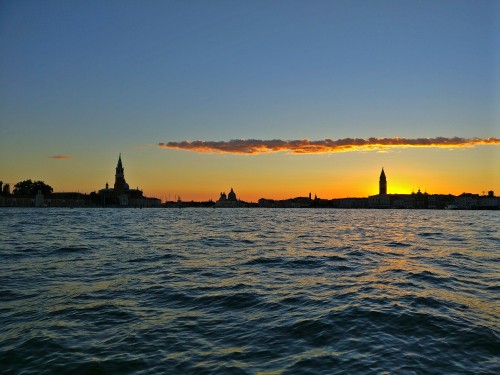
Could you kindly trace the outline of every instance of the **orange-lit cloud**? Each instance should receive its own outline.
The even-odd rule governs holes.
[[[64,155],[52,155],[54,156],[49,156],[49,158],[59,160],[63,160],[72,159],[73,157],[74,156]]]
[[[478,145],[500,145],[500,139],[496,138],[488,138],[486,139],[474,138],[469,139],[456,137],[452,138],[438,137],[436,138],[418,138],[414,139],[402,138],[370,138],[366,139],[354,138],[348,138],[335,140],[327,139],[318,141],[302,140],[268,140],[242,139],[226,141],[190,141],[159,143],[158,146],[162,148],[178,149],[204,153],[258,154],[286,151],[296,154],[330,153],[339,152],[377,150],[383,150],[392,148],[413,147],[436,147],[449,148],[472,147]]]

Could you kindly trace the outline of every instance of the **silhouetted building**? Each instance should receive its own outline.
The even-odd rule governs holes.
[[[391,208],[392,206],[392,197],[386,194],[377,194],[379,195],[369,196],[368,199],[368,208]]]
[[[124,192],[129,190],[129,186],[126,182],[124,176],[124,169],[122,165],[121,157],[120,153],[118,163],[116,169],[114,188],[114,191],[118,194],[123,194]]]
[[[379,194],[368,197],[367,202],[367,208],[392,208],[393,204],[394,197],[387,195],[387,181],[385,173],[383,167],[379,179]]]
[[[454,196],[450,194],[446,195],[442,194],[434,194],[428,196],[428,204],[427,208],[432,209],[444,209],[454,204],[454,202],[455,196]]]
[[[383,167],[382,169],[379,180],[379,195],[383,195],[387,194],[387,182],[385,174]]]
[[[236,195],[233,189],[232,187],[227,197],[227,200],[230,201],[236,201],[237,199],[236,200]]]
[[[367,208],[368,206],[368,198],[339,198],[335,199],[331,199],[331,207],[336,208]]]
[[[494,191],[488,191],[488,195],[480,197],[479,202],[479,209],[499,209],[500,207],[500,198],[494,196]]]
[[[107,183],[104,189],[99,190],[100,203],[104,206],[130,206],[141,207],[160,206],[161,202],[160,199],[144,197],[142,191],[138,189],[130,189],[125,179],[123,166],[120,153],[116,168],[114,188],[109,188],[109,184]]]
[[[470,209],[477,208],[479,205],[479,201],[480,197],[478,194],[466,193],[462,193],[462,194],[458,196],[455,200],[455,205],[460,209]]]
[[[238,200],[234,191],[232,187],[228,195],[226,196],[225,192],[220,193],[220,199],[216,201],[215,206],[216,207],[222,207],[226,208],[235,207],[244,207],[245,203]]]
[[[267,199],[263,198],[259,199],[258,204],[259,207],[273,208],[303,208],[312,207],[314,202],[311,198],[307,197],[295,197],[297,198],[292,198],[284,200],[277,200]]]
[[[92,198],[92,193],[91,195],[75,192],[57,192],[44,195],[40,190],[34,195],[20,195],[20,194],[9,196],[8,198],[0,199],[0,206],[29,207],[89,207],[96,206],[96,202]]]

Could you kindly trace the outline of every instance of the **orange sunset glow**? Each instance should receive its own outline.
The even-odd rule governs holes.
[[[500,0],[0,0],[0,374],[72,374],[316,374],[500,374],[500,272]]]

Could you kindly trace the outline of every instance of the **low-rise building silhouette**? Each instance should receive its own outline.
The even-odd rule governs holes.
[[[0,190],[0,206],[27,207],[97,207],[101,206],[124,207],[159,207],[161,203],[160,199],[144,197],[142,191],[138,189],[130,189],[125,180],[123,167],[120,154],[116,169],[114,189],[110,189],[107,183],[105,188],[96,193],[85,194],[77,192],[52,192],[48,194],[42,194],[42,190],[32,194],[12,194],[6,189]]]
[[[492,189],[485,195],[463,193],[458,196],[439,194],[429,194],[418,189],[417,193],[405,194],[387,194],[387,178],[383,167],[379,177],[379,194],[363,198],[352,197],[331,199],[321,199],[316,196],[312,199],[312,193],[307,197],[299,197],[282,200],[260,198],[258,203],[249,203],[239,200],[232,187],[228,194],[221,192],[219,198],[215,203],[211,200],[204,202],[182,202],[179,197],[178,202],[165,202],[163,207],[258,207],[281,208],[362,208],[385,209],[459,209],[492,210],[500,209],[500,197],[496,197]],[[145,197],[140,189],[131,189],[125,179],[124,169],[120,153],[116,169],[114,186],[110,188],[108,183],[96,193],[84,194],[77,192],[53,192],[49,194],[42,194],[42,192],[26,194],[15,193],[11,194],[10,185],[0,181],[0,206],[27,207],[161,207],[161,199]]]

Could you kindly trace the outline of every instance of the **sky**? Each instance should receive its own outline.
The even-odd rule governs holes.
[[[0,180],[11,185],[26,179],[45,181],[57,191],[93,192],[113,183],[116,164],[121,152],[127,183],[163,200],[216,200],[220,194],[233,188],[240,199],[253,202],[262,197],[280,199],[312,194],[324,199],[376,195],[381,167],[386,171],[389,193],[410,193],[419,189],[432,194],[493,191],[500,193],[500,1],[381,1],[295,1],[291,0],[213,1],[92,1],[5,1],[0,2]]]

